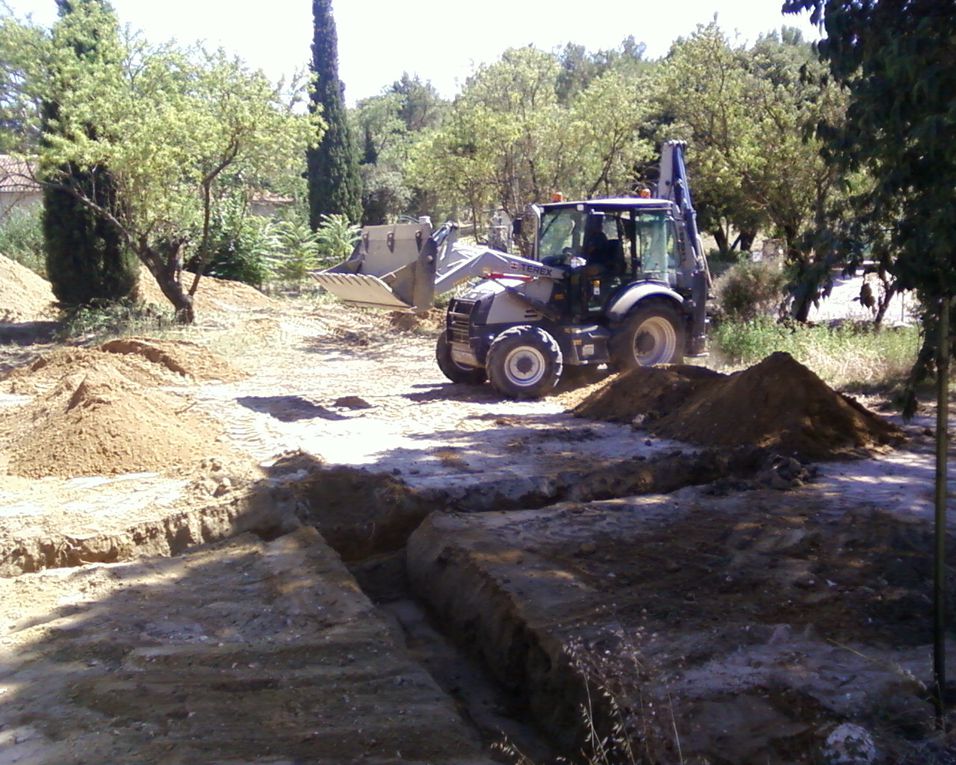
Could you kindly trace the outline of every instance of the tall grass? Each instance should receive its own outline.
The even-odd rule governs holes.
[[[920,344],[919,328],[912,326],[875,330],[871,324],[846,323],[836,327],[792,325],[782,324],[768,318],[758,318],[748,321],[724,321],[711,332],[711,349],[716,366],[732,369],[750,366],[776,351],[787,351],[798,361],[812,370],[831,386],[839,389],[876,390],[890,387],[903,378],[912,366]]]

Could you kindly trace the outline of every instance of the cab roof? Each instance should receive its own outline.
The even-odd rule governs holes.
[[[664,199],[633,197],[617,197],[613,198],[601,198],[585,200],[559,202],[542,204],[541,208],[546,211],[566,209],[577,209],[580,205],[586,210],[609,211],[616,210],[616,211],[636,209],[659,210],[665,209],[670,210],[676,206],[670,200]]]

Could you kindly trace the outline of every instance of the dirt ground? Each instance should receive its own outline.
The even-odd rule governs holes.
[[[929,572],[932,456],[927,419],[862,444],[869,456],[821,462],[766,444],[682,442],[635,416],[587,419],[568,412],[601,388],[569,390],[539,402],[502,401],[487,387],[451,386],[432,361],[438,316],[419,321],[345,309],[325,301],[249,298],[242,289],[215,283],[194,328],[78,349],[19,342],[0,350],[0,544],[0,763],[123,762],[487,762],[496,726],[530,747],[541,762],[576,742],[585,678],[611,690],[639,759],[664,763],[950,762],[945,741],[934,737],[929,702]],[[432,627],[459,645],[466,657],[434,672],[415,636],[424,623],[413,602],[427,603]],[[831,751],[851,723],[877,752],[871,759],[841,759]],[[478,674],[462,668],[481,655],[501,696],[477,703]],[[602,720],[611,708],[595,689],[594,710]]]

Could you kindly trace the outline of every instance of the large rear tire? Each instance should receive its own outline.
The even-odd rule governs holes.
[[[632,312],[610,343],[610,353],[612,362],[616,369],[625,370],[660,364],[679,363],[683,360],[685,341],[684,323],[677,309],[666,303],[657,301],[638,307]]]
[[[451,357],[451,349],[444,331],[438,338],[436,349],[436,360],[440,370],[452,383],[476,385],[482,384],[486,379],[485,369],[478,367],[472,367],[460,364]]]
[[[521,325],[504,330],[492,343],[487,354],[486,367],[490,382],[497,391],[506,396],[519,399],[530,399],[539,398],[553,391],[561,377],[563,366],[563,355],[554,337],[542,328],[529,325]]]

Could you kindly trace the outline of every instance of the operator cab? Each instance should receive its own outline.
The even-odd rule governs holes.
[[[608,301],[621,287],[641,281],[656,282],[674,288],[681,286],[680,239],[681,229],[677,224],[678,208],[668,201],[625,198],[549,204],[541,207],[535,255],[543,264],[565,266],[568,270],[568,305],[573,314],[583,319],[601,312]]]

